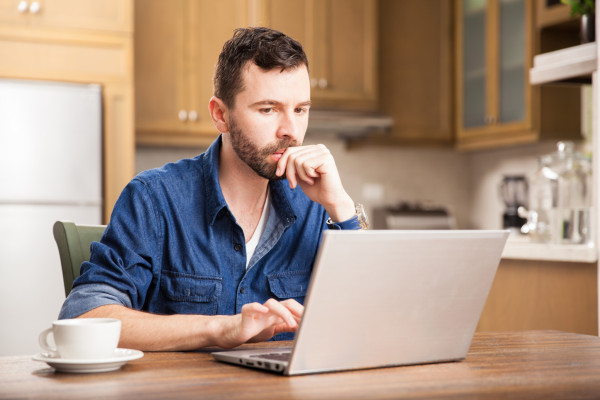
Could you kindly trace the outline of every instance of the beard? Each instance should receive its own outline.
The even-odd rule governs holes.
[[[229,130],[232,147],[239,158],[261,177],[270,180],[281,180],[285,178],[285,173],[280,176],[276,176],[277,162],[270,159],[271,155],[279,150],[294,146],[300,146],[299,142],[295,140],[286,138],[278,140],[261,147],[256,146],[244,132],[238,127],[233,118],[231,118],[230,123]]]

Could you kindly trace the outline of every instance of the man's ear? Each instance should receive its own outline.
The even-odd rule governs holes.
[[[210,100],[208,105],[210,114],[214,125],[218,131],[222,133],[226,133],[229,131],[228,122],[228,111],[227,107],[222,100],[218,98],[213,96]]]

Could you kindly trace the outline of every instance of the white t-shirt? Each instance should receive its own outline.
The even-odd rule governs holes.
[[[266,222],[267,221],[270,208],[271,199],[270,198],[270,190],[268,190],[266,197],[265,203],[263,208],[261,217],[257,226],[251,238],[246,244],[246,268],[248,268],[249,263],[255,251],[264,230]]]

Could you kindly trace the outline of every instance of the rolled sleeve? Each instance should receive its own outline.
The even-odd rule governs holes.
[[[96,283],[97,284],[87,284],[74,287],[65,301],[59,314],[59,319],[75,318],[91,310],[104,305],[116,304],[131,308],[131,302],[127,294],[121,292],[109,285]]]
[[[337,230],[359,230],[361,229],[360,222],[358,216],[355,215],[349,219],[345,221],[339,222],[328,222],[326,226],[330,229]]]

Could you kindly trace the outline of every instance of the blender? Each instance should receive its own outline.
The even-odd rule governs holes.
[[[514,230],[520,232],[521,227],[528,221],[519,215],[519,207],[527,208],[528,194],[528,184],[524,175],[505,175],[499,188],[500,196],[505,205],[505,210],[503,214],[503,228]]]

